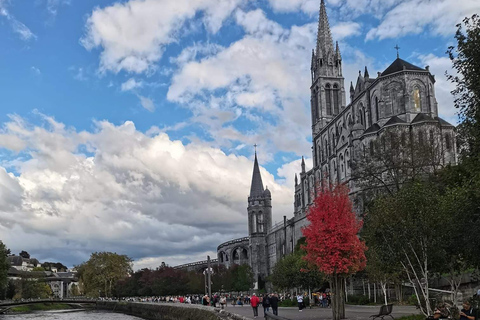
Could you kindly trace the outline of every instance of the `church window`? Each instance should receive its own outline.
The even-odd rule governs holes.
[[[318,106],[318,98],[316,90],[314,90],[312,96],[312,119],[315,120],[318,118],[318,112],[317,114]],[[314,122],[315,124],[315,121]]]
[[[379,119],[379,104],[378,97],[375,97],[375,104],[376,118],[377,122]]]
[[[449,134],[445,134],[445,140],[446,148],[449,152],[451,149],[451,143],[450,136]]]
[[[333,89],[333,93],[334,111],[334,115],[337,115],[339,112],[339,89],[337,84],[334,84]]]
[[[262,214],[261,210],[257,216],[257,232],[264,232],[264,225],[263,212]]]
[[[419,87],[417,86],[415,86],[413,90],[413,97],[414,111],[417,112],[421,112],[422,107],[421,102],[421,92]]]
[[[429,135],[430,144],[433,146],[434,142],[434,135],[433,130],[430,130]]]
[[[328,149],[328,144],[326,139],[325,138],[324,145],[324,150],[326,154]],[[328,154],[330,154],[329,151]],[[325,157],[326,159],[326,156]]]
[[[396,103],[396,94],[394,90],[393,89],[389,91],[389,99],[385,109],[385,117],[387,117],[391,116],[393,112],[394,106]]]
[[[326,111],[327,115],[332,115],[332,107],[331,94],[332,90],[330,84],[327,83],[325,86],[325,90],[326,106]]]

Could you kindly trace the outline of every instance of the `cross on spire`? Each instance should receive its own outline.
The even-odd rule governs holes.
[[[398,44],[394,47],[397,51],[397,58],[399,58],[399,52],[400,46],[399,48]]]
[[[255,144],[254,143],[255,153],[256,155],[257,146],[259,145]]]

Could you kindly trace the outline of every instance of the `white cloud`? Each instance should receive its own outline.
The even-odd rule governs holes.
[[[159,61],[162,56],[165,46],[178,40],[179,33],[187,20],[193,18],[198,11],[202,12],[204,16],[203,21],[207,31],[215,34],[221,27],[223,22],[242,1],[238,0],[179,0],[175,1],[165,0],[131,0],[125,3],[118,3],[102,9],[96,7],[86,22],[86,34],[81,40],[81,44],[88,50],[98,47],[102,48],[100,60],[100,68],[101,72],[110,71],[117,73],[122,70],[129,72],[141,73],[155,68],[155,63]]]
[[[352,36],[356,36],[361,34],[361,26],[359,23],[353,22],[340,22],[332,27],[331,30],[333,39],[337,41],[339,41]]]
[[[275,11],[284,12],[290,12],[299,10],[310,14],[318,12],[319,8],[319,0],[269,0],[270,5]]]
[[[235,15],[237,23],[243,27],[247,35],[226,48],[221,48],[214,54],[198,59],[193,58],[188,62],[183,59],[178,72],[174,75],[167,95],[168,99],[190,107],[194,113],[194,119],[207,125],[211,135],[221,145],[228,146],[233,141],[251,145],[256,142],[266,146],[266,151],[271,154],[275,150],[293,151],[300,155],[311,149],[306,138],[310,129],[304,124],[309,122],[309,81],[311,49],[314,45],[316,36],[316,23],[284,29],[278,24],[267,19],[261,10],[246,12],[238,10]],[[233,122],[240,117],[245,117],[256,127],[255,134],[238,131],[234,125],[226,125],[225,121]],[[215,93],[219,89],[227,90],[220,95]],[[275,119],[273,122],[266,121],[265,118]],[[218,115],[227,116],[223,121]]]
[[[141,81],[137,82],[134,78],[130,78],[130,79],[123,83],[122,82],[121,89],[123,91],[128,91],[133,90],[137,88],[139,88],[143,86],[143,84]]]
[[[68,263],[79,263],[93,251],[106,250],[126,253],[134,258],[161,257],[168,264],[190,262],[193,256],[212,251],[223,241],[247,235],[246,198],[249,191],[253,164],[252,160],[200,144],[185,145],[179,141],[172,141],[165,132],[149,136],[137,131],[132,121],[116,126],[106,121],[96,122],[94,132],[79,132],[45,116],[46,127],[33,126],[17,116],[5,125],[5,134],[17,136],[26,146],[23,151],[30,155],[27,160],[19,156],[16,160],[18,176],[9,175],[0,166],[0,231],[6,244],[14,251],[26,250],[39,259],[51,256],[51,252],[56,252],[56,259]],[[261,168],[264,184],[269,186],[275,203],[275,217],[291,215],[293,191],[288,187],[278,184],[270,173]]]
[[[0,1],[0,17],[4,16],[7,21],[8,21],[14,32],[18,34],[21,39],[26,41],[34,39],[38,38],[37,37],[27,26],[18,20],[8,11],[7,7],[8,1]]]
[[[480,10],[480,2],[476,0],[465,0],[461,1],[453,0],[438,0],[434,1],[426,0],[408,0],[400,3],[387,12],[383,18],[379,26],[370,30],[366,36],[366,40],[394,38],[401,37],[410,34],[418,34],[422,32],[427,31],[435,35],[440,35],[444,36],[453,34],[455,30],[455,25],[460,22],[465,16],[469,16]],[[412,14],[413,10],[418,13],[422,12],[426,14]]]
[[[31,70],[35,75],[41,75],[41,73],[40,69],[34,66],[33,67],[32,65]]]
[[[137,96],[139,99],[142,106],[142,107],[151,112],[155,111],[155,106],[153,100],[149,98],[145,97],[141,95],[137,95]]]

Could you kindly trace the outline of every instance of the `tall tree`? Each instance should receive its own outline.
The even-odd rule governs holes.
[[[30,259],[30,255],[29,253],[25,251],[21,251],[19,254],[22,258],[29,259]]]
[[[7,274],[9,269],[10,265],[7,260],[7,256],[9,252],[9,251],[5,246],[1,240],[0,243],[0,299],[4,298],[8,282]]]
[[[403,186],[401,190],[394,195],[388,195],[376,199],[374,203],[369,209],[365,219],[364,235],[367,240],[367,245],[384,251],[382,256],[386,256],[400,263],[414,290],[418,300],[418,304],[425,315],[431,315],[433,310],[430,299],[429,288],[432,274],[446,271],[446,267],[453,248],[451,244],[451,235],[457,233],[458,228],[453,204],[456,198],[443,196],[435,185],[425,182],[414,182]],[[461,254],[461,250],[456,252]]]
[[[305,259],[317,268],[321,272],[328,276],[333,294],[332,304],[333,318],[337,320],[345,318],[345,278],[365,268],[366,262],[365,252],[366,248],[365,243],[359,239],[357,235],[362,225],[356,218],[348,193],[348,188],[344,185],[329,185],[325,183],[323,188],[318,187],[317,194],[314,203],[309,209],[307,218],[311,224],[302,230],[303,234],[306,238],[306,243],[305,247],[306,253]]]
[[[81,280],[86,294],[92,296],[97,296],[102,295],[107,297],[112,295],[112,290],[116,282],[127,277],[132,271],[132,260],[127,256],[109,252],[96,252],[91,255],[90,259],[79,266],[77,268]]]
[[[461,122],[459,129],[460,136],[461,152],[464,157],[472,157],[478,159],[480,156],[480,59],[480,52],[478,49],[480,46],[480,17],[476,14],[469,18],[465,18],[462,23],[458,24],[455,38],[457,41],[457,47],[451,46],[447,52],[458,75],[447,75],[449,80],[457,86],[452,92],[455,97],[455,106],[459,111]]]

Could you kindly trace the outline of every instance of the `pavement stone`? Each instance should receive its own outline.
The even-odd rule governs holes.
[[[280,307],[278,311],[279,316],[292,320],[327,320],[332,319],[332,312],[331,308],[319,308],[305,309],[299,313],[298,308],[286,307]],[[350,320],[368,320],[370,316],[378,313],[380,309],[380,306],[360,306],[346,305],[346,318]],[[395,319],[405,316],[416,314],[420,314],[420,311],[414,307],[410,306],[394,306],[393,309],[392,314]],[[234,313],[245,317],[249,319],[254,319],[252,309],[248,304],[243,306],[228,306],[227,310],[231,313]],[[259,306],[259,317],[256,319],[263,319],[263,308]],[[391,319],[388,316],[387,319]]]

